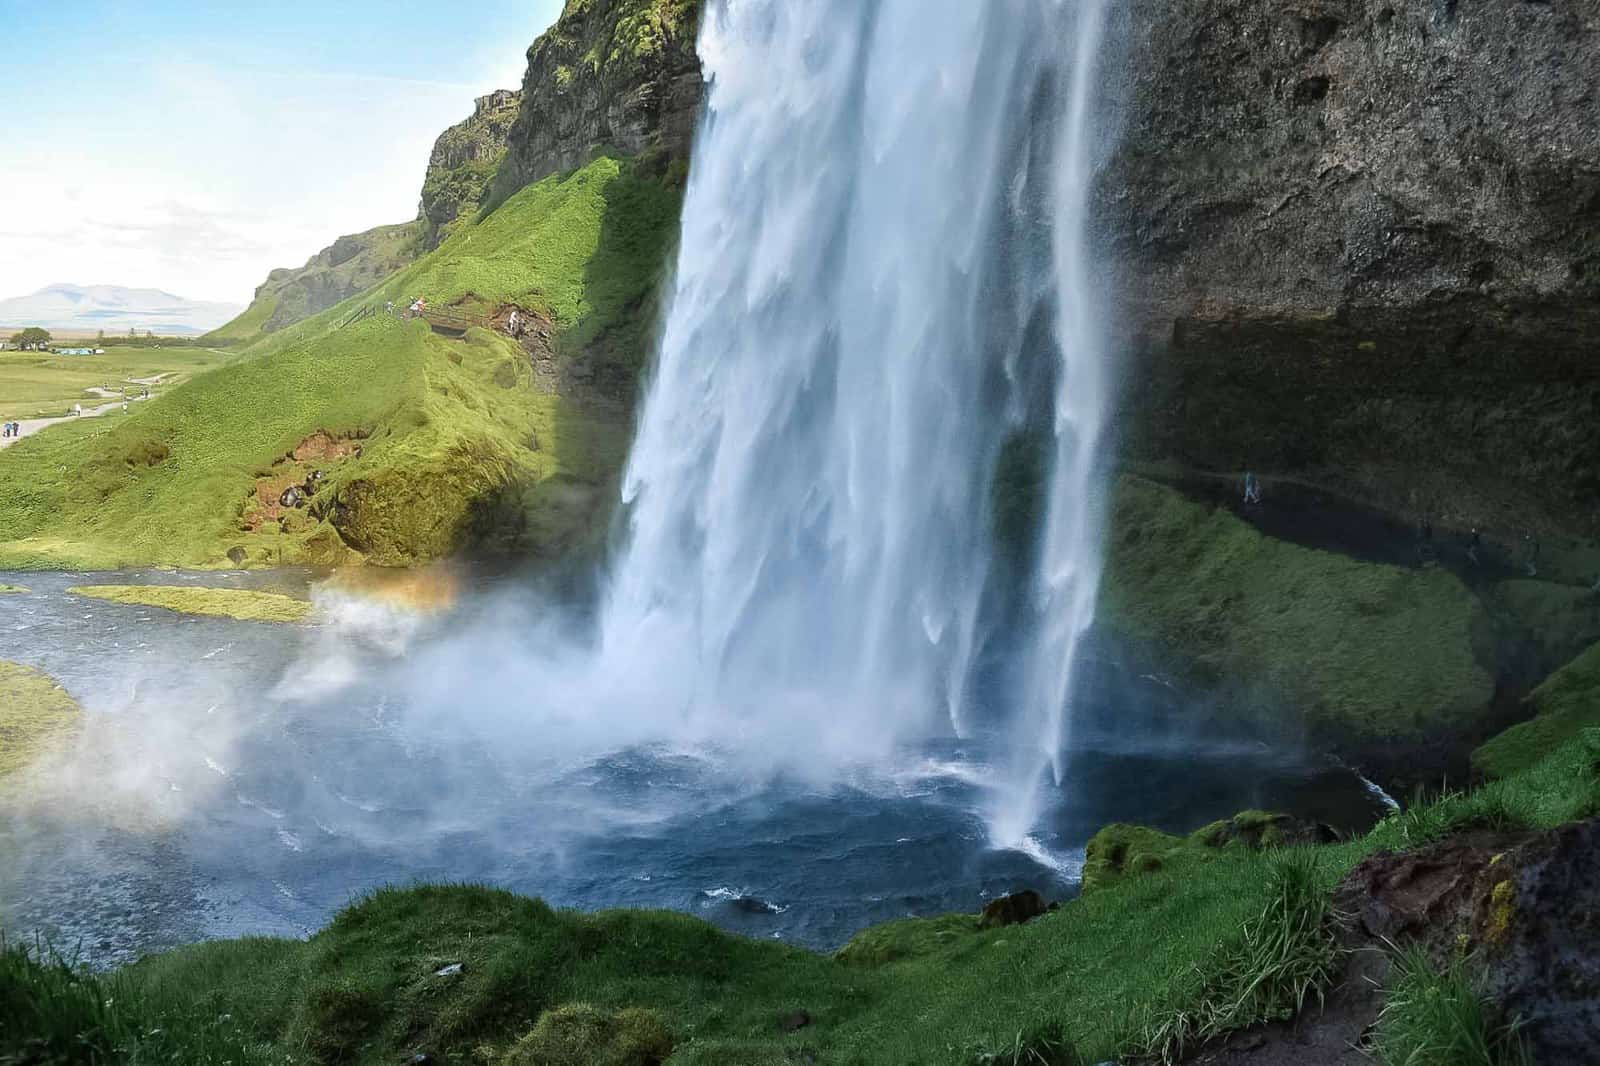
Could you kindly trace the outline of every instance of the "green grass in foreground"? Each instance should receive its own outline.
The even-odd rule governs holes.
[[[588,345],[642,359],[643,307],[659,273],[676,216],[677,194],[615,159],[600,159],[583,169],[531,186],[375,291],[264,339],[230,362],[104,426],[63,426],[1,452],[0,567],[114,569],[132,565],[224,567],[236,547],[251,565],[347,562],[351,547],[382,565],[403,565],[433,559],[481,541],[548,557],[587,543],[601,530],[630,431],[621,412],[590,409],[534,388],[526,355],[505,337],[476,330],[464,339],[448,339],[381,313],[344,329],[334,328],[356,307],[424,295],[437,307],[466,296],[481,301],[516,299],[552,312],[561,350]],[[272,477],[275,461],[317,431],[363,441],[362,455],[332,468],[313,509],[288,523],[252,524],[257,479]]]
[[[1587,728],[1600,727],[1600,645],[1595,645],[1545,682],[1528,697],[1528,704],[1538,713],[1530,720],[1513,726],[1475,750],[1472,757],[1474,768],[1489,777],[1504,777],[1530,768],[1548,751],[1566,742]]]
[[[1283,703],[1303,708],[1312,734],[1337,736],[1343,742],[1385,739],[1419,740],[1441,731],[1456,731],[1486,710],[1495,691],[1492,675],[1479,663],[1477,645],[1489,622],[1483,609],[1457,577],[1441,569],[1419,570],[1372,564],[1266,537],[1225,510],[1189,501],[1175,490],[1126,474],[1116,487],[1102,600],[1102,617],[1115,631],[1177,652],[1177,657],[1213,683],[1246,679],[1261,692],[1267,722],[1281,717]],[[1230,704],[1239,715],[1252,713],[1250,693],[1241,693]]]
[[[28,667],[12,662],[0,661],[0,778],[29,764],[51,745],[64,739],[77,728],[80,713],[77,703],[52,679]]]
[[[314,611],[311,603],[279,594],[237,589],[132,585],[102,585],[70,587],[69,593],[121,604],[148,606],[190,615],[231,618],[236,620],[284,623],[302,622]]]
[[[1415,946],[1402,950],[1396,958],[1376,1036],[1379,1062],[1384,1066],[1532,1066],[1531,1057],[1513,1027],[1503,1023],[1482,991],[1471,959],[1456,959],[1443,969],[1436,967],[1424,949]]]
[[[688,915],[645,911],[572,912],[479,886],[444,886],[381,890],[344,911],[309,941],[250,939],[197,945],[153,957],[108,977],[93,977],[23,959],[15,947],[0,967],[0,1011],[26,1021],[0,1027],[0,1060],[28,1032],[47,1050],[96,1046],[123,1050],[61,1061],[182,1061],[192,1063],[395,1063],[423,1050],[443,1060],[517,1066],[529,1063],[650,1063],[670,1041],[673,1065],[756,1066],[808,1060],[865,1066],[1097,1061],[1138,1052],[1170,1057],[1199,1037],[1289,1013],[1316,996],[1334,960],[1324,918],[1330,889],[1360,858],[1381,847],[1415,847],[1467,826],[1498,824],[1545,828],[1600,811],[1600,732],[1562,747],[1534,768],[1469,795],[1452,795],[1388,819],[1362,841],[1261,853],[1244,848],[1206,849],[1207,859],[1121,879],[1025,926],[984,931],[970,915],[900,922],[866,931],[835,958],[725,934]],[[813,1024],[786,1033],[780,1021],[797,1010],[809,1013]]]

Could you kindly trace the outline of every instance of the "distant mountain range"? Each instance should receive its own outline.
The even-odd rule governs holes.
[[[86,286],[54,284],[22,297],[0,299],[0,325],[11,327],[39,326],[50,330],[125,332],[130,328],[162,335],[199,335],[222,325],[243,310],[242,305],[195,301],[156,289],[134,289],[106,285]]]

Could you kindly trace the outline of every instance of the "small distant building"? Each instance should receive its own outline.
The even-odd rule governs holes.
[[[71,348],[63,348],[57,349],[57,354],[65,355],[80,356],[97,354],[95,349],[86,347],[73,347]]]

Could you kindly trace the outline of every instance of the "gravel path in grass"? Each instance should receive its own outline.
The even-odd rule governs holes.
[[[19,421],[20,431],[19,435],[12,437],[0,437],[0,449],[7,448],[20,440],[54,424],[73,421],[80,418],[98,417],[122,406],[125,401],[119,400],[99,406],[85,409],[82,415],[70,415],[39,419],[23,420]],[[140,402],[142,398],[130,398],[127,402]]]

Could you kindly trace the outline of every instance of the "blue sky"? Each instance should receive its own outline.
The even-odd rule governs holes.
[[[476,0],[464,5],[367,0],[0,0],[0,33],[8,52],[0,80],[0,297],[20,295],[57,281],[162,288],[192,298],[244,302],[272,267],[297,265],[341,234],[414,217],[428,152],[440,131],[469,114],[476,94],[520,85],[528,45],[556,18],[562,0]]]

